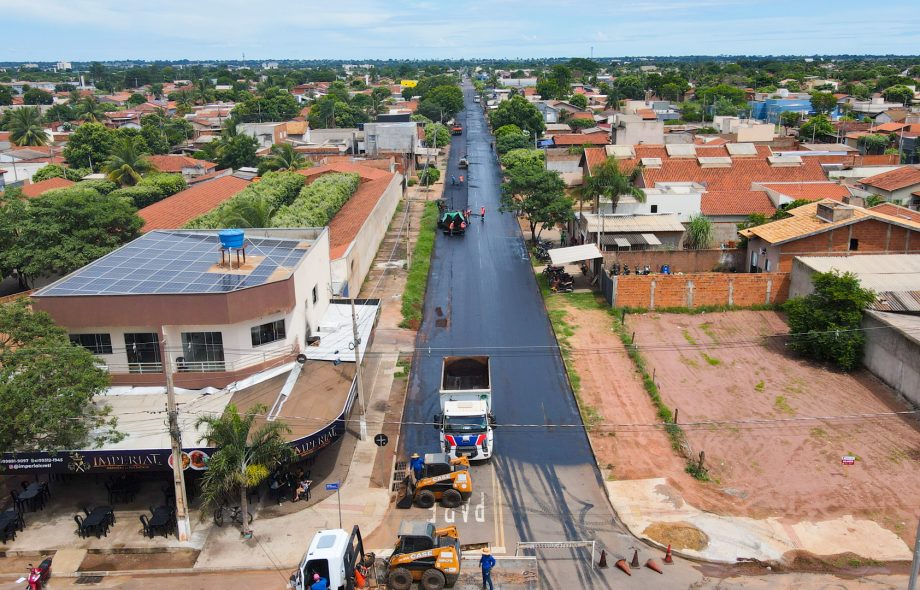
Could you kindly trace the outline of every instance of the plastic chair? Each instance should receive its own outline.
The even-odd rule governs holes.
[[[84,526],[84,519],[79,515],[74,515],[74,519],[78,526],[78,533],[81,538],[86,538],[86,532]]]
[[[152,538],[153,534],[149,524],[149,518],[143,514],[139,516],[139,518],[141,523],[143,527],[143,532],[144,536]]]

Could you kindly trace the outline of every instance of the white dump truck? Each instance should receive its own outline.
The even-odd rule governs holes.
[[[439,394],[440,402],[440,413],[434,416],[435,428],[439,430],[441,446],[444,452],[454,457],[464,456],[472,460],[487,460],[492,456],[494,444],[490,365],[488,356],[450,356],[443,359]]]

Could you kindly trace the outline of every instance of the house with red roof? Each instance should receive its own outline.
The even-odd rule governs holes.
[[[23,196],[30,198],[38,197],[48,191],[73,186],[75,183],[64,178],[56,177],[33,183],[28,183],[22,186],[22,192]]]
[[[201,177],[215,171],[217,167],[216,163],[198,159],[182,155],[152,155],[146,158],[159,172],[182,174],[186,181]]]
[[[920,198],[913,193],[920,192],[920,166],[915,165],[901,166],[894,170],[865,178],[860,181],[859,185],[866,190],[881,197],[889,202],[906,205],[912,209],[920,209]]]
[[[138,214],[144,221],[142,232],[164,229],[176,229],[181,228],[194,219],[210,211],[239,193],[252,183],[248,180],[229,175],[198,183],[180,192],[139,210]]]

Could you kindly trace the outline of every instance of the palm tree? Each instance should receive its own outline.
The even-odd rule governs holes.
[[[287,143],[283,144],[277,144],[273,145],[270,152],[269,163],[272,168],[276,170],[285,170],[294,171],[308,166],[308,162],[302,154],[296,151],[292,145]]]
[[[262,196],[256,196],[252,198],[234,198],[220,215],[220,226],[227,228],[267,228],[271,226],[271,219],[277,210],[268,199]]]
[[[129,136],[120,138],[114,144],[111,155],[104,165],[103,170],[107,175],[108,179],[122,186],[133,186],[140,180],[143,174],[152,171],[153,167],[147,159],[147,153],[143,151],[143,139],[139,136],[133,137]]]
[[[594,198],[594,212],[599,214],[599,200],[600,196],[610,197],[612,204],[612,210],[615,211],[619,198],[624,195],[633,197],[640,202],[645,202],[645,192],[634,184],[641,178],[641,166],[636,166],[628,176],[620,171],[616,158],[610,157],[591,171],[591,175],[586,179],[582,187],[581,192],[585,199]]]
[[[42,126],[43,121],[41,113],[38,107],[24,107],[11,111],[8,129],[10,132],[10,141],[17,146],[43,146],[47,144],[48,140],[48,136]]]
[[[206,426],[205,434],[201,439],[218,449],[211,456],[202,483],[202,515],[221,509],[222,504],[234,494],[239,494],[242,515],[242,531],[244,535],[248,534],[248,505],[247,488],[256,486],[265,480],[278,465],[294,456],[293,450],[284,439],[284,434],[289,433],[291,429],[281,421],[265,422],[256,430],[252,432],[257,415],[266,413],[267,407],[261,404],[251,407],[241,416],[235,405],[229,404],[221,416],[201,416],[196,423],[196,427]]]
[[[93,96],[86,96],[79,100],[75,108],[78,114],[80,119],[86,122],[99,122],[103,120],[106,112],[101,104]]]
[[[700,214],[692,215],[686,227],[684,239],[684,247],[687,249],[708,249],[713,240],[713,226],[711,220]]]

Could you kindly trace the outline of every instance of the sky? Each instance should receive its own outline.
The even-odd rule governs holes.
[[[596,2],[561,0],[342,0],[338,2],[307,0],[158,0],[150,3],[119,0],[0,0],[0,61],[176,60],[263,59],[401,59],[569,57],[653,55],[711,55],[912,54],[920,53],[920,7],[917,0],[888,0],[880,11],[864,0],[603,0]]]

